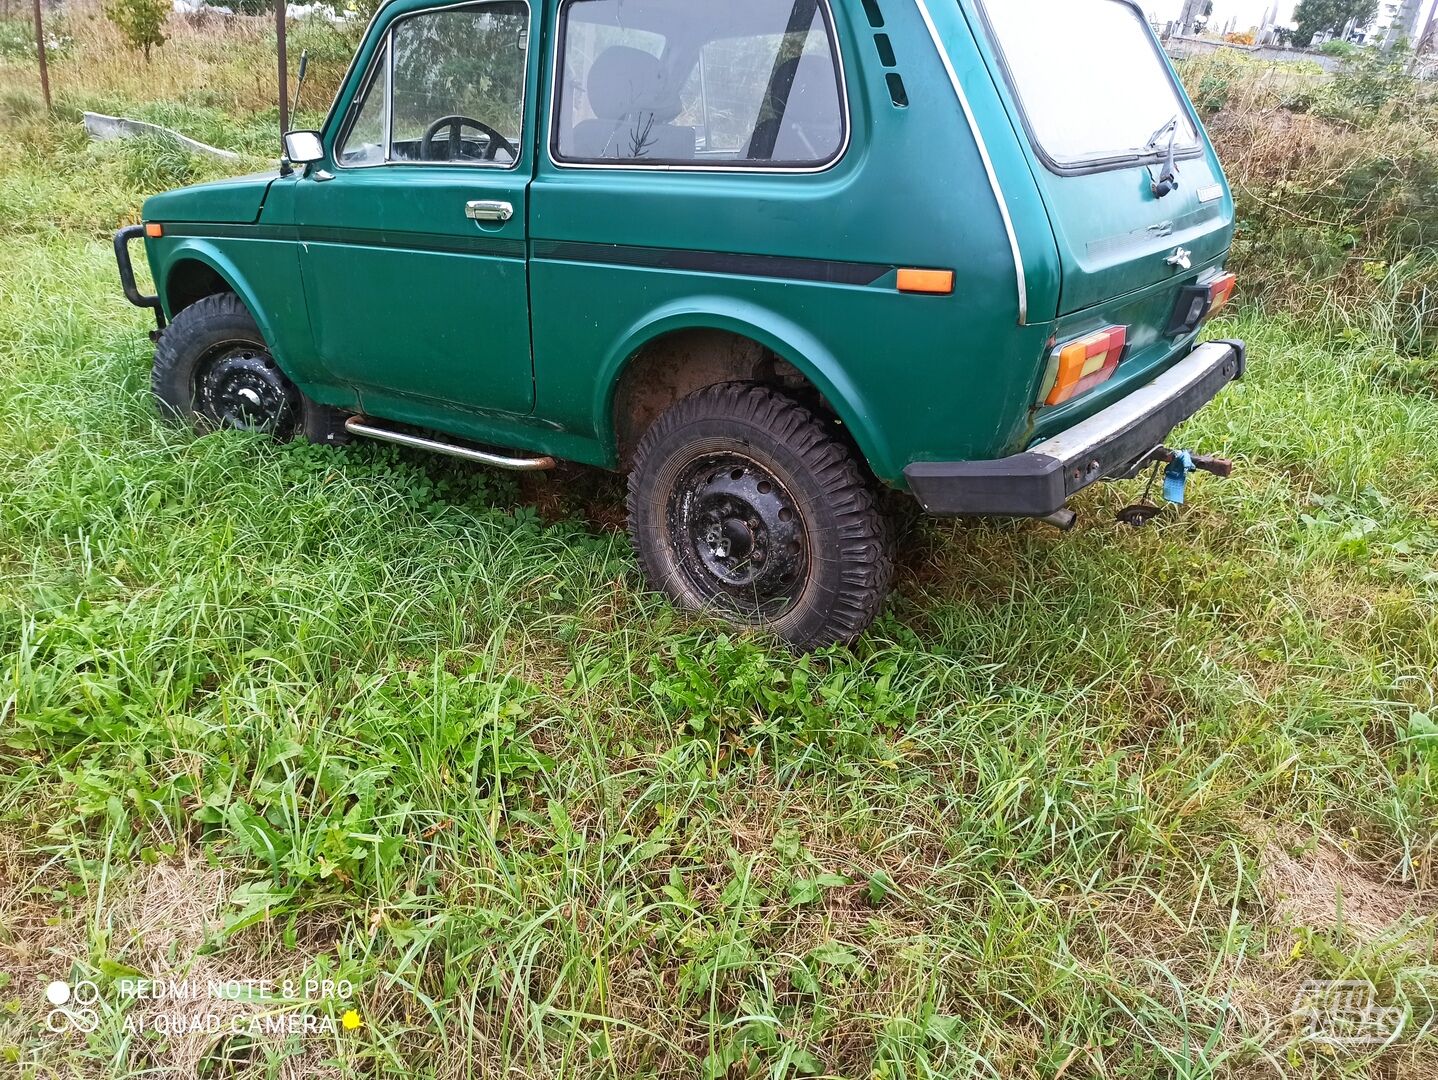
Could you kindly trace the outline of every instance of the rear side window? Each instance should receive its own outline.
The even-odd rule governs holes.
[[[1039,151],[1061,170],[1128,161],[1167,150],[1174,124],[1178,128],[1174,146],[1180,152],[1198,147],[1199,134],[1172,76],[1140,12],[1125,0],[982,0],[985,21],[1000,52],[1011,87],[1019,101],[1028,130]]]
[[[747,0],[739,4],[710,0],[569,0],[562,9],[553,139],[555,160],[575,163],[730,168],[822,168],[838,159],[847,140],[847,108],[830,13],[823,0]]]

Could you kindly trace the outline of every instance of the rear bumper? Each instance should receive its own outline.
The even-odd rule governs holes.
[[[1163,442],[1174,428],[1195,414],[1231,382],[1242,378],[1246,367],[1246,347],[1242,340],[1203,343],[1180,363],[1097,414],[1021,453],[1000,460],[942,463],[924,462],[911,464],[904,472],[911,489],[927,513],[943,516],[1005,516],[1044,517],[1061,510],[1071,496],[1100,480],[1122,478]]]

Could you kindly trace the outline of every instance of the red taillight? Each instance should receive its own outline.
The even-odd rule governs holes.
[[[1207,314],[1209,318],[1220,311],[1232,298],[1236,289],[1236,273],[1225,273],[1209,284],[1210,303]]]
[[[1114,326],[1058,347],[1055,351],[1055,361],[1051,366],[1055,373],[1054,381],[1044,403],[1050,406],[1062,404],[1105,382],[1115,373],[1126,346],[1127,327]]]

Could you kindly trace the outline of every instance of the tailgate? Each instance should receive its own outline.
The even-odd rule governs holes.
[[[1063,270],[1059,315],[1073,314],[1160,283],[1169,283],[1171,300],[1176,300],[1180,281],[1191,280],[1182,267],[1168,262],[1183,248],[1192,268],[1223,259],[1231,241],[1233,217],[1231,197],[1211,150],[1203,156],[1178,162],[1180,187],[1161,200],[1152,197],[1149,168],[1140,166],[1081,175],[1041,174],[1040,188],[1052,222]],[[1167,324],[1173,302],[1157,311],[1162,321]]]

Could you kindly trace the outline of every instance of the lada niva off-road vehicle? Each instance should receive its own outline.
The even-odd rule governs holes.
[[[164,409],[203,428],[238,426],[327,442],[357,435],[442,451],[501,468],[548,469],[560,458],[628,473],[629,527],[647,579],[681,605],[768,627],[799,648],[855,638],[877,614],[892,576],[884,488],[909,492],[929,514],[1027,516],[1063,522],[1071,495],[1100,480],[1131,477],[1162,456],[1168,433],[1244,373],[1242,342],[1197,343],[1203,325],[1231,296],[1232,197],[1204,130],[1137,4],[1124,0],[388,0],[376,14],[322,130],[289,132],[280,171],[159,194],[115,243],[128,296],[158,315],[153,388]],[[140,296],[129,260],[129,242],[142,237],[159,296]]]

